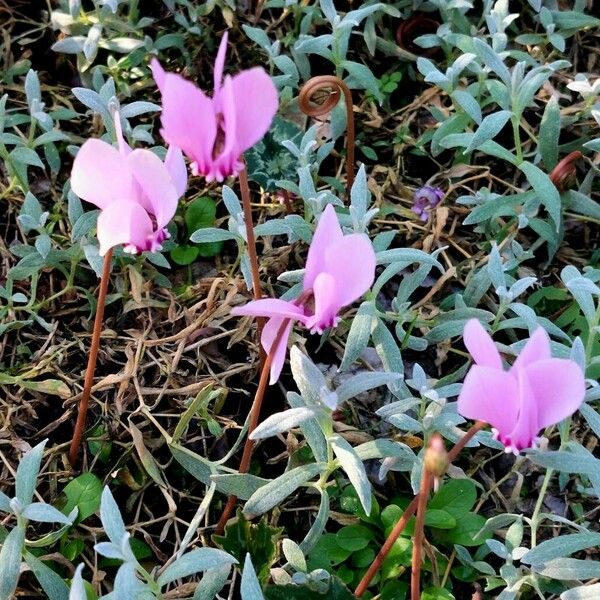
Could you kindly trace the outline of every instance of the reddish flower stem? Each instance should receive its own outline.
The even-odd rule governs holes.
[[[92,336],[87,366],[82,394],[78,406],[78,413],[69,452],[69,462],[73,468],[77,465],[83,433],[85,428],[89,403],[99,348],[108,284],[111,267],[111,261],[113,252],[112,248],[107,251],[104,257],[103,265]]]
[[[283,198],[283,202],[286,210],[286,214],[290,215],[294,213],[294,212],[290,197],[288,190],[282,188],[281,193]]]
[[[241,192],[248,253],[250,261],[253,293],[253,298],[257,300],[262,298],[259,272],[259,268],[254,231],[251,203],[251,199],[246,167],[239,173],[240,191]],[[264,363],[265,355],[260,340],[265,320],[260,317],[256,319],[259,344],[259,354],[261,366]]]
[[[417,505],[419,501],[420,494],[417,494],[406,508],[400,519],[388,536],[374,560],[360,582],[355,591],[355,595],[358,599],[364,594],[394,544],[404,529],[408,521],[417,509]],[[453,461],[464,447],[472,438],[472,437],[487,424],[478,420],[454,446],[448,453],[448,459],[449,463]]]
[[[270,350],[262,364],[262,369],[257,390],[250,411],[250,416],[248,430],[238,473],[248,473],[254,447],[254,442],[250,437],[251,433],[255,430],[258,425],[262,403],[269,379],[270,369],[275,352],[280,342],[285,329],[289,323],[289,319],[285,319],[279,329]],[[229,519],[237,501],[237,496],[230,495],[215,530],[215,534],[220,535],[222,534],[226,524]]]
[[[420,600],[420,575],[422,559],[422,551],[424,535],[424,526],[427,503],[433,477],[425,465],[422,474],[421,482],[417,503],[417,510],[414,534],[413,539],[413,546],[411,572],[411,600]]]
[[[355,163],[355,134],[353,105],[351,91],[340,78],[328,74],[311,78],[304,85],[300,91],[298,99],[300,109],[307,115],[313,117],[321,117],[331,112],[337,104],[341,93],[343,93],[345,101],[347,120],[346,187],[347,194],[349,194],[354,179]],[[332,90],[328,97],[318,103],[314,97],[317,92],[322,92],[326,89]]]

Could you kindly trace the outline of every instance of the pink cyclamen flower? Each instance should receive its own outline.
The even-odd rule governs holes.
[[[552,358],[549,337],[543,328],[539,327],[530,338],[509,370],[504,370],[501,357],[492,339],[477,319],[467,321],[464,331],[464,341],[475,362],[465,378],[458,400],[458,413],[469,419],[484,421],[492,425],[495,437],[506,446],[506,451],[517,453],[523,449],[535,446],[538,433],[547,426],[558,423],[575,412],[582,403],[585,393],[585,380],[581,368],[573,360]]]
[[[175,213],[179,197],[183,195],[187,186],[187,171],[181,150],[173,146],[169,147],[164,162],[148,149],[131,149],[123,138],[118,111],[114,116],[119,150],[99,139],[88,139],[76,154],[71,175],[71,187],[76,195],[101,209],[97,224],[97,235],[100,246],[99,252],[102,257],[111,248],[122,243],[124,252],[134,253],[160,251],[162,242],[170,236],[165,228]]]
[[[354,234],[344,235],[332,205],[327,205],[318,222],[308,253],[303,282],[303,291],[295,302],[278,299],[262,299],[250,302],[244,306],[235,308],[230,312],[235,315],[247,315],[269,318],[263,329],[261,343],[267,353],[273,352],[270,377],[270,384],[276,383],[282,370],[287,351],[288,339],[294,322],[298,321],[312,333],[321,333],[327,328],[336,326],[339,320],[338,312],[362,296],[373,284],[375,274],[376,258],[371,242],[366,234]],[[279,334],[279,340],[276,349],[271,348]]]
[[[243,169],[242,154],[258,142],[266,133],[278,108],[278,93],[269,75],[260,67],[245,70],[232,77],[228,75],[223,78],[223,73],[228,35],[224,33],[214,65],[214,89],[212,99],[191,82],[177,74],[165,72],[157,60],[153,58],[151,65],[153,75],[162,96],[161,134],[167,142],[181,148],[190,159],[193,175],[204,175],[208,181],[216,180],[220,182],[227,176],[235,175]]]
[[[439,188],[426,185],[415,191],[413,198],[413,202],[412,211],[419,217],[422,222],[426,222],[428,220],[430,211],[438,205],[443,199],[445,195],[443,191]]]

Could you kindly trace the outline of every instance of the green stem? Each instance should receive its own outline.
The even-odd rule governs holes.
[[[553,469],[547,469],[537,500],[531,519],[531,548],[534,548],[537,544],[537,532],[539,521],[539,516],[545,495],[552,476],[554,472]]]
[[[513,131],[515,147],[517,162],[519,164],[523,162],[523,154],[521,146],[520,127],[520,120],[516,116],[512,120]]]

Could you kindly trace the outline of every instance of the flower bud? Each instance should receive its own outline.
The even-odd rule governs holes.
[[[439,434],[434,434],[429,443],[428,447],[425,452],[424,463],[425,467],[431,475],[437,478],[442,477],[445,473],[449,465],[448,455],[441,437]]]

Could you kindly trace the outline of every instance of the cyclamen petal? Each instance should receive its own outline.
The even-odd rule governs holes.
[[[163,242],[169,235],[165,228],[175,213],[179,197],[184,193],[188,181],[181,151],[173,146],[169,149],[164,163],[150,150],[137,149],[132,150],[123,137],[118,111],[114,117],[119,151],[102,140],[89,140],[85,142],[75,158],[71,179],[71,185],[74,192],[84,200],[91,202],[101,209],[97,225],[97,236],[100,243],[100,254],[104,255],[110,248],[122,244],[124,251],[134,253],[160,250]]]
[[[90,139],[85,142],[79,150],[74,161],[71,176],[71,187],[74,193],[82,199],[93,204],[102,209],[116,201],[132,199],[135,195],[133,177],[121,154],[109,144],[99,139]]]
[[[498,369],[502,369],[502,361],[499,353],[491,337],[481,324],[477,319],[471,319],[466,324],[464,330],[464,342],[475,362],[479,365],[486,366]]]
[[[303,283],[304,288],[308,289],[312,288],[317,275],[325,269],[325,256],[327,248],[343,238],[343,233],[341,228],[333,205],[328,204],[325,208],[319,220],[309,248],[305,268]]]
[[[271,384],[276,382],[281,372],[287,352],[287,345],[292,326],[297,320],[312,333],[322,333],[325,329],[336,326],[339,319],[339,311],[359,298],[372,286],[375,275],[376,257],[371,243],[365,234],[352,234],[344,236],[333,206],[328,205],[323,212],[317,225],[308,254],[302,291],[297,301],[289,302],[278,299],[263,299],[252,301],[244,306],[232,309],[231,313],[235,315],[249,315],[270,318],[263,329],[261,343],[266,352],[272,355],[270,379]],[[272,348],[278,331],[287,320],[282,337],[276,348]]]
[[[232,77],[223,75],[227,44],[227,32],[221,40],[214,67],[214,91],[211,99],[196,86],[179,75],[165,72],[156,60],[152,61],[151,66],[154,77],[162,96],[161,133],[166,141],[182,149],[192,162],[192,173],[203,176],[209,181],[215,180],[220,181],[231,175],[235,175],[243,169],[242,154],[260,140],[268,130],[278,108],[278,93],[269,75],[260,66],[244,71]]]
[[[466,344],[477,364],[471,367],[464,381],[458,400],[458,412],[467,418],[489,422],[496,430],[495,435],[506,447],[508,451],[518,452],[534,445],[538,434],[545,427],[558,423],[575,412],[583,401],[585,394],[585,379],[581,368],[572,360],[550,358],[550,345],[547,333],[541,328],[535,331],[509,370],[503,371],[501,360],[491,338],[477,320],[471,320],[466,324],[464,335]]]
[[[126,251],[134,252],[137,248],[150,249],[154,234],[153,224],[146,210],[138,203],[127,201],[120,203],[116,202],[101,211],[97,224],[97,235],[100,246],[99,253],[103,257],[111,247],[123,244]]]

